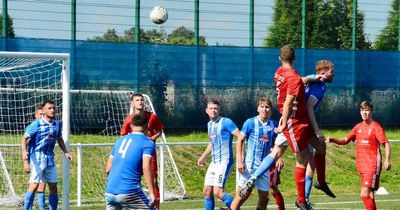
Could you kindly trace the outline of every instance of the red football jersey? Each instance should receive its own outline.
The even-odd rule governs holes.
[[[275,73],[274,80],[278,94],[277,101],[278,110],[282,115],[283,109],[283,105],[285,101],[288,94],[296,96],[293,106],[293,110],[291,118],[302,119],[308,120],[306,105],[305,88],[301,78],[297,72],[293,69],[286,68],[281,66]]]
[[[158,117],[153,113],[149,112],[143,112],[149,116],[148,129],[149,133],[146,135],[149,137],[153,136],[156,132],[160,130],[164,127],[162,123]],[[120,134],[122,135],[126,135],[131,132],[132,132],[132,130],[130,126],[131,122],[131,120],[134,114],[131,114],[126,117],[122,126]]]
[[[387,143],[388,140],[380,124],[373,120],[370,124],[363,122],[357,124],[347,136],[348,139],[356,142],[356,168],[359,173],[371,173],[380,174],[382,166],[381,158],[380,145],[382,143]]]

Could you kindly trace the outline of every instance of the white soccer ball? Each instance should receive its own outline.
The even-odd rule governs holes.
[[[155,6],[151,12],[150,13],[150,19],[156,24],[161,24],[167,21],[168,17],[168,15],[167,10],[163,7],[159,6]]]

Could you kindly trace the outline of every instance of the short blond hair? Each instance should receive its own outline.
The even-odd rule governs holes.
[[[318,72],[324,69],[330,69],[334,67],[334,64],[329,60],[320,60],[316,63],[315,68],[317,73]]]
[[[265,103],[271,107],[272,107],[272,103],[271,100],[265,97],[260,98],[257,102],[257,108],[261,103]]]

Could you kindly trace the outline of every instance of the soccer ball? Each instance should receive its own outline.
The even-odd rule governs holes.
[[[150,13],[150,19],[156,24],[161,24],[167,21],[168,17],[168,15],[167,10],[163,7],[159,6],[155,6],[151,12]]]

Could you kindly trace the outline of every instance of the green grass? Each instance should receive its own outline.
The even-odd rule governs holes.
[[[355,169],[355,145],[351,144],[343,146],[328,144],[327,157],[327,179],[333,191],[338,195],[338,199],[331,199],[316,190],[312,190],[312,202],[322,209],[329,209],[351,208],[362,209],[363,205],[359,196],[360,186],[359,181],[359,177]],[[188,199],[182,201],[166,202],[162,204],[162,209],[203,209],[202,190],[204,181],[204,177],[207,167],[201,168],[197,167],[197,160],[204,150],[206,146],[173,146],[171,148],[176,162],[184,181],[186,187]],[[111,148],[84,148],[83,168],[85,176],[90,178],[90,182],[84,181],[83,197],[88,198],[89,194],[95,194],[97,199],[102,199],[104,196],[104,187],[105,179],[104,168],[108,153]],[[383,209],[400,209],[400,200],[394,201],[392,200],[400,198],[400,144],[392,144],[392,170],[382,172],[380,185],[386,188],[391,194],[387,196],[378,196],[376,200],[383,200],[377,202],[378,208]],[[285,166],[282,173],[280,188],[284,195],[286,201],[287,207],[293,207],[293,203],[296,193],[294,187],[293,174],[293,170],[295,162],[294,157],[289,150],[284,156]],[[206,132],[176,132],[166,131],[167,138],[169,142],[208,142],[208,138]],[[116,137],[106,137],[98,135],[71,135],[71,143],[115,143]],[[323,131],[326,136],[344,137],[350,130],[346,129],[332,129]],[[228,180],[226,191],[233,194],[235,185],[234,181],[235,173],[233,170]],[[386,130],[386,134],[389,139],[399,139],[398,130]],[[76,183],[76,162],[72,162],[70,177],[72,183]],[[255,209],[256,197],[254,194],[243,209]],[[98,205],[92,204],[88,206],[81,207],[81,209],[104,209],[104,203],[99,203]],[[72,184],[71,189],[71,199],[75,199],[76,187]],[[95,192],[92,192],[88,186],[97,185]],[[274,204],[274,199],[271,197],[270,204]],[[76,156],[75,150],[72,150],[75,158]],[[22,185],[24,189],[21,192],[25,190],[26,185]],[[270,207],[274,210],[274,205]],[[222,205],[219,201],[217,204]],[[73,203],[70,207],[74,207]]]

